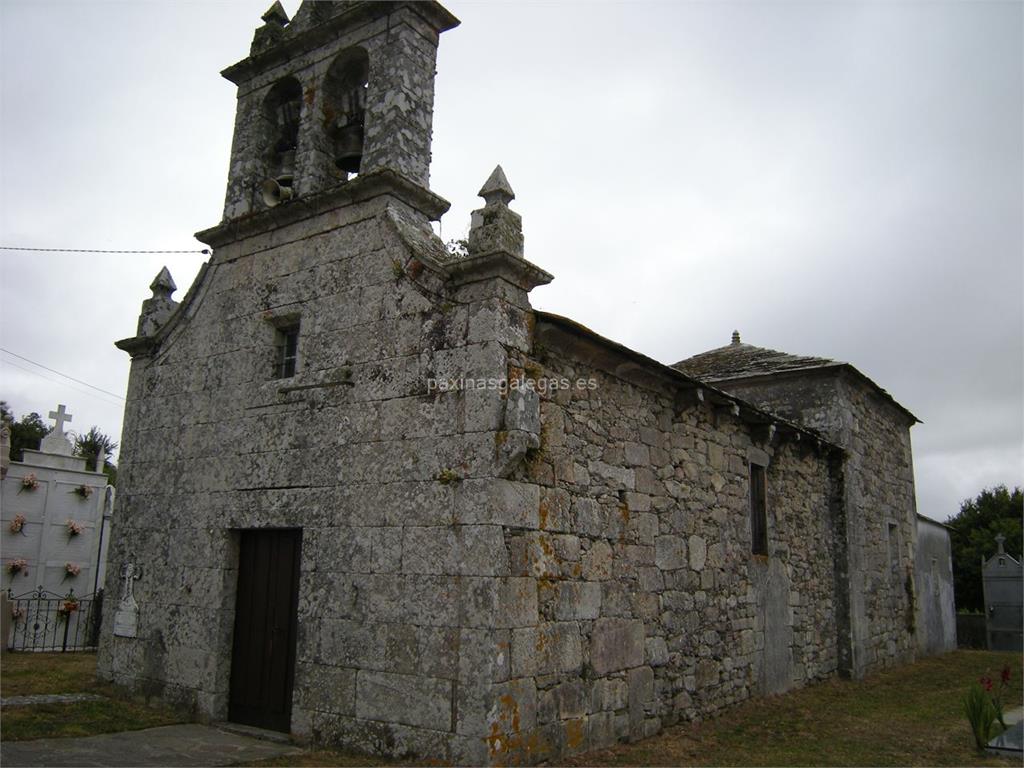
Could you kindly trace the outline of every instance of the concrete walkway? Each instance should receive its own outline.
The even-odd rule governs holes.
[[[78,766],[144,767],[153,766],[221,766],[298,753],[301,749],[292,745],[272,742],[197,724],[185,724],[87,737],[50,739],[14,742],[0,742],[0,763],[6,768],[45,766],[61,767]]]

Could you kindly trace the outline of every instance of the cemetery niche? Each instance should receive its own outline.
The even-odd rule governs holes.
[[[87,470],[87,459],[76,455],[64,426],[74,419],[63,403],[48,414],[55,424],[37,450],[24,449],[22,461],[8,461],[0,486],[2,505],[0,534],[3,538],[3,570],[0,574],[10,609],[3,644],[9,650],[77,650],[97,647],[110,523],[113,514],[114,492],[103,472]]]

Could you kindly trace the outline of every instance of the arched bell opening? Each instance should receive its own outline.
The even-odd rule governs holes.
[[[302,103],[302,87],[295,78],[289,77],[276,83],[269,91],[264,99],[262,107],[263,128],[262,155],[266,172],[260,188],[264,202],[271,207],[293,197],[296,160]]]
[[[363,155],[369,67],[367,52],[359,47],[341,52],[332,63],[325,78],[323,110],[325,132],[334,175],[343,179],[359,173]]]

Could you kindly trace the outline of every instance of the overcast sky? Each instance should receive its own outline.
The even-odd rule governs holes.
[[[443,36],[439,55],[431,187],[453,204],[442,223],[444,239],[464,236],[477,189],[499,161],[515,189],[526,236],[526,258],[555,274],[555,282],[530,294],[535,307],[567,315],[666,364],[727,343],[734,327],[753,345],[849,361],[925,422],[913,429],[919,512],[941,520],[957,512],[960,501],[995,483],[1022,484],[1024,126],[1022,122],[1022,4],[1018,2],[635,2],[451,3],[463,25]],[[236,89],[217,72],[243,57],[269,0],[226,2],[0,2],[0,245],[108,249],[199,249],[191,234],[221,220]],[[134,334],[139,307],[161,265],[168,265],[183,295],[204,257],[196,255],[88,255],[0,251],[0,392],[19,415],[68,403],[76,430],[95,425],[119,439],[123,401],[29,364],[11,352],[123,397],[130,360],[111,343]]]

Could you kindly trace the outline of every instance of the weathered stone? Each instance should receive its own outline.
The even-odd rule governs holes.
[[[578,625],[574,622],[549,622],[536,627],[514,629],[512,633],[512,677],[524,677],[561,672],[573,672],[578,670],[582,663],[582,644]]]
[[[557,600],[555,618],[559,620],[586,619],[597,619],[600,613],[602,589],[600,583],[590,582],[560,582],[557,587]]]
[[[655,564],[661,570],[673,570],[684,567],[686,563],[686,543],[681,537],[670,535],[656,537],[655,544]]]
[[[607,579],[611,577],[612,563],[612,548],[604,541],[599,540],[594,542],[589,550],[582,555],[582,575],[584,579],[598,581]]]
[[[598,675],[639,666],[644,661],[644,628],[642,622],[617,619],[600,619],[595,622],[590,647],[590,663]]]
[[[627,706],[628,700],[628,686],[625,680],[619,679],[608,678],[595,681],[592,689],[591,706],[593,712],[620,710]]]
[[[401,723],[436,730],[447,731],[452,729],[451,682],[415,676],[360,671],[356,679],[356,716],[362,719]]]
[[[628,698],[630,730],[631,734],[639,736],[649,735],[643,728],[647,709],[654,696],[654,674],[650,667],[645,666],[631,669],[627,672]]]
[[[664,638],[660,637],[651,637],[646,639],[645,644],[645,658],[648,665],[653,667],[662,666],[668,663],[670,659],[667,645]]]
[[[689,539],[689,558],[691,570],[699,571],[703,570],[707,556],[707,546],[704,538],[698,535],[692,535]]]

